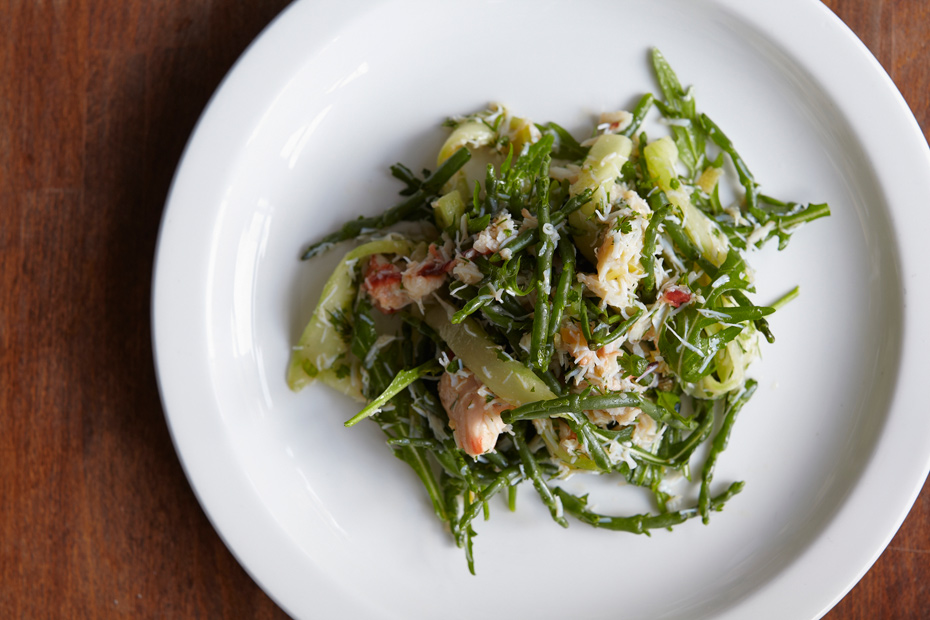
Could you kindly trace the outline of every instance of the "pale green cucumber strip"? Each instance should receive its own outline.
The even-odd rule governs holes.
[[[340,379],[332,368],[348,351],[348,347],[330,321],[330,315],[338,310],[348,314],[357,292],[353,277],[354,262],[374,254],[387,253],[409,255],[414,245],[410,241],[403,239],[382,239],[363,244],[348,252],[335,268],[324,287],[319,301],[297,345],[293,349],[287,375],[287,383],[292,390],[298,391],[318,378],[335,388],[355,398],[358,391],[357,381],[351,379],[358,374],[354,373]]]
[[[674,142],[666,136],[647,145],[644,150],[647,166],[651,175],[655,176],[660,189],[665,192],[670,202],[678,208],[683,219],[685,232],[700,250],[704,258],[717,266],[721,265],[725,259],[729,250],[729,243],[725,235],[711,219],[692,204],[688,193],[679,187],[673,188],[673,181],[679,181],[675,166],[678,160],[678,151]]]
[[[550,391],[546,384],[521,362],[507,358],[501,349],[493,343],[477,322],[468,317],[459,324],[453,324],[446,309],[441,304],[427,308],[424,318],[428,325],[434,329],[453,352],[472,373],[496,395],[516,407],[530,402],[553,399],[557,396]]]

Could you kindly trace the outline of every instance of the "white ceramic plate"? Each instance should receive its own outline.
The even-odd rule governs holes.
[[[163,219],[154,285],[154,341],[163,401],[179,454],[202,505],[233,553],[269,594],[294,617],[471,618],[493,615],[510,618],[814,618],[832,606],[872,564],[902,521],[928,471],[930,428],[921,385],[928,373],[928,334],[917,313],[929,305],[925,233],[930,229],[930,155],[915,120],[889,79],[857,39],[818,2],[811,0],[603,0],[303,1],[294,4],[258,39],[231,72],[200,121],[180,166]],[[578,133],[601,111],[631,106],[643,91],[657,91],[647,60],[652,45],[661,48],[685,84],[696,84],[697,103],[731,136],[768,194],[832,205],[833,216],[801,230],[784,253],[770,249],[752,256],[763,303],[800,284],[803,295],[771,320],[778,340],[753,369],[761,388],[741,417],[715,479],[747,481],[746,490],[705,526],[697,520],[647,538],[595,530],[576,522],[566,531],[553,524],[530,488],[523,491],[516,514],[498,504],[476,538],[477,577],[469,576],[463,555],[437,523],[416,477],[390,454],[374,424],[343,428],[355,405],[318,385],[294,395],[283,382],[288,355],[339,252],[303,264],[296,259],[303,246],[352,217],[375,212],[393,203],[399,185],[386,172],[392,162],[428,167],[445,134],[437,127],[446,116],[476,111],[495,99],[538,121],[556,120]],[[639,508],[624,491],[576,477],[575,489],[591,485],[602,509]]]

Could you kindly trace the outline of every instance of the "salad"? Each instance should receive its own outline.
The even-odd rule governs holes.
[[[464,552],[473,574],[473,520],[489,516],[491,498],[500,493],[514,510],[518,485],[528,480],[557,523],[567,528],[569,516],[595,527],[644,534],[698,517],[705,521],[743,488],[743,482],[714,483],[714,471],[738,414],[757,388],[746,369],[759,357],[762,341],[774,342],[766,317],[798,294],[797,288],[767,307],[751,301],[754,275],[744,255],[775,239],[782,250],[801,224],[830,214],[828,205],[784,202],[763,194],[745,162],[717,124],[696,108],[692,89],[684,89],[662,54],[654,49],[652,60],[661,96],[643,95],[632,111],[604,112],[588,137],[580,140],[555,123],[536,124],[499,105],[446,122],[450,132],[438,154],[435,170],[418,175],[400,163],[390,169],[403,186],[399,203],[380,214],[356,219],[306,249],[307,260],[344,241],[362,242],[346,253],[325,285],[318,304],[293,352],[286,380],[295,391],[317,380],[365,404],[346,426],[369,418],[380,426],[394,455],[410,465],[424,485],[435,512]],[[642,514],[605,516],[557,483],[578,472],[615,476],[653,496],[654,511]],[[699,486],[697,503],[684,507],[676,486],[689,482]],[[647,137],[642,121],[655,110],[666,135]]]

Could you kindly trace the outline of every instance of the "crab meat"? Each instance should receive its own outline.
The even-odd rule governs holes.
[[[620,363],[622,338],[615,340],[597,349],[591,349],[581,329],[574,322],[567,322],[560,330],[556,349],[571,356],[576,368],[565,377],[575,379],[575,385],[588,384],[610,391],[640,392],[647,389],[635,382],[635,378],[627,374]]]
[[[366,276],[363,282],[363,288],[368,293],[376,307],[383,313],[392,313],[408,305],[410,300],[403,290],[401,284],[403,275],[399,267],[380,254],[375,254],[370,257]]]
[[[445,280],[446,274],[453,268],[453,263],[445,257],[435,244],[430,244],[427,257],[422,261],[418,262],[414,261],[410,262],[402,276],[402,284],[404,290],[412,302],[417,302],[441,287]]]
[[[665,427],[660,430],[657,424],[653,418],[647,415],[640,415],[637,419],[632,440],[634,444],[643,448],[651,449],[657,440],[661,438]]]
[[[469,285],[476,285],[485,277],[478,267],[472,262],[468,260],[463,255],[455,260],[451,272],[455,279]]]
[[[625,129],[632,123],[633,116],[630,112],[623,110],[616,111],[603,113],[600,116],[598,129],[603,129],[610,132],[617,132]]]
[[[582,367],[594,366],[601,363],[597,353],[588,347],[588,343],[581,329],[575,323],[567,322],[560,330],[561,341],[558,346],[559,350],[569,353],[572,357],[576,365]]]
[[[630,208],[617,211],[606,216],[604,223],[612,223],[602,233],[600,244],[595,250],[597,261],[597,274],[579,273],[577,279],[583,283],[602,300],[601,307],[610,306],[621,309],[633,306],[636,298],[635,293],[639,281],[646,275],[641,262],[648,220],[632,206]],[[629,227],[626,233],[612,225],[622,216]],[[639,208],[640,199],[631,203]]]
[[[665,302],[676,308],[684,304],[687,304],[691,299],[691,294],[689,290],[683,287],[674,285],[666,288],[663,292],[661,298]]]
[[[505,211],[496,216],[489,226],[480,232],[477,236],[473,245],[473,249],[478,253],[487,255],[498,251],[510,238],[514,233],[515,229],[515,225],[509,213]]]
[[[411,261],[404,270],[381,254],[372,255],[369,260],[367,273],[362,286],[379,310],[386,314],[393,313],[410,304],[418,302],[441,287],[452,264],[435,245],[430,244],[427,257],[422,261]]]
[[[495,396],[468,370],[464,368],[455,373],[444,372],[439,381],[439,394],[442,404],[449,416],[449,424],[453,432],[457,445],[472,457],[476,457],[493,449],[501,432],[505,430],[506,426],[501,417],[501,412],[513,408],[510,404]]]

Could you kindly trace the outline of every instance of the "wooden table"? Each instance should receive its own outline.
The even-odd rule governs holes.
[[[0,3],[0,439],[0,618],[93,618],[123,615],[138,618],[281,618],[286,617],[237,564],[209,524],[186,481],[171,443],[157,392],[151,350],[149,312],[152,263],[159,220],[170,179],[191,128],[221,78],[252,38],[287,4],[287,0],[5,0]],[[827,4],[865,41],[900,87],[926,134],[930,129],[930,5],[926,0],[825,0]],[[903,528],[858,586],[827,617],[831,619],[930,618],[930,489],[925,487]]]

